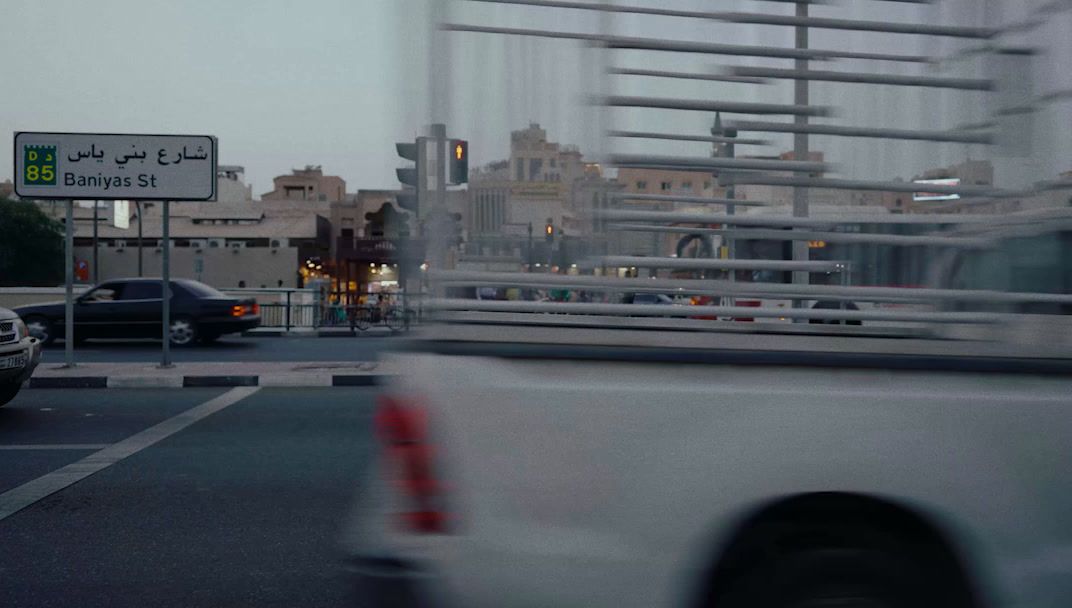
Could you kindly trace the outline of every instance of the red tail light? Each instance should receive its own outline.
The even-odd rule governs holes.
[[[384,446],[389,473],[395,486],[408,502],[410,508],[399,514],[399,521],[402,527],[409,531],[428,534],[442,534],[448,531],[450,517],[443,507],[445,488],[436,476],[434,468],[434,447],[429,441],[427,413],[424,409],[395,397],[381,396],[375,419],[377,433]]]
[[[260,307],[258,303],[254,303],[252,304],[241,304],[232,306],[231,314],[235,317],[241,317],[250,314],[255,315],[259,314]]]

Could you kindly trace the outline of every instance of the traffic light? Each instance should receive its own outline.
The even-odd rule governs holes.
[[[555,231],[553,223],[548,222],[545,227],[545,239],[547,243],[553,243],[555,235]]]
[[[464,140],[450,140],[448,153],[449,165],[449,182],[454,185],[460,185],[468,182],[469,165],[468,146],[468,142]]]
[[[398,204],[404,209],[417,213],[419,209],[421,200],[421,182],[425,168],[422,159],[422,149],[425,143],[422,138],[418,138],[414,143],[396,143],[396,149],[399,156],[416,164],[414,167],[400,168],[396,169],[396,176],[402,184],[412,187],[413,191],[400,193],[397,197]]]

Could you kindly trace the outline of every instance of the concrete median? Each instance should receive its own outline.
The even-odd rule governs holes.
[[[200,362],[196,363],[177,363],[172,368],[162,369],[155,365],[142,363],[87,363],[68,368],[57,365],[41,365],[28,382],[25,388],[162,388],[251,386],[272,387],[309,387],[376,386],[384,383],[394,375],[389,364],[381,362]]]

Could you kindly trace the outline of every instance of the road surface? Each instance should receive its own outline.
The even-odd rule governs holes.
[[[336,540],[359,479],[373,451],[369,428],[376,388],[253,389],[188,389],[26,390],[0,411],[0,607],[132,607],[255,606],[360,606],[342,574]],[[99,470],[84,478],[64,467],[94,454]],[[37,501],[33,493],[43,487],[55,492]]]

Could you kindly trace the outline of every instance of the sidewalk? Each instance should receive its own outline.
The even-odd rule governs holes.
[[[141,363],[82,363],[71,369],[55,364],[40,365],[28,383],[27,388],[149,388],[216,387],[251,386],[280,387],[374,386],[383,383],[393,375],[388,363],[376,362],[198,362],[194,363],[176,363],[172,368],[162,369],[155,364]]]

